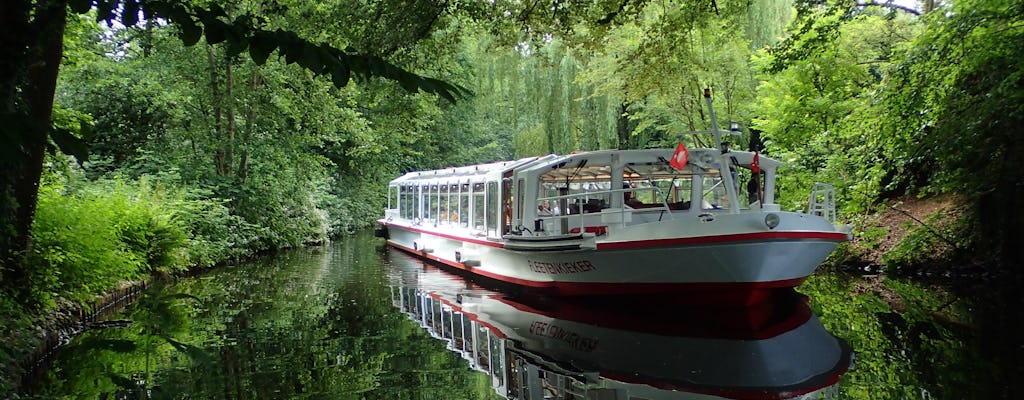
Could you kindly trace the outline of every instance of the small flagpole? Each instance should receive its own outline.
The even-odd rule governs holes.
[[[759,170],[756,177],[759,194],[759,200],[760,208],[764,209],[763,208],[765,199],[764,198],[764,189],[762,184],[762,180],[760,179],[761,173]]]

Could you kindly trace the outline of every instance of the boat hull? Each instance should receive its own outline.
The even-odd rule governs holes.
[[[756,232],[689,237],[616,241],[599,241],[589,234],[567,237],[564,243],[550,243],[546,249],[520,245],[512,241],[458,236],[446,231],[382,222],[382,226],[388,230],[388,245],[417,256],[471,274],[555,296],[593,296],[670,294],[674,296],[692,296],[694,300],[742,305],[756,302],[774,290],[795,287],[804,281],[845,236],[830,232]]]

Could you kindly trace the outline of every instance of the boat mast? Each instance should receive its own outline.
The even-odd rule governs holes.
[[[722,140],[722,135],[723,131],[720,130],[713,107],[710,89],[705,88],[704,91],[704,97],[708,108],[711,121],[711,128],[717,148],[721,151],[719,158],[720,166],[719,170],[726,187],[726,192],[729,199],[729,209],[731,213],[739,213],[739,202],[734,180],[732,174],[732,165],[729,157],[725,156],[731,151],[728,147]]]

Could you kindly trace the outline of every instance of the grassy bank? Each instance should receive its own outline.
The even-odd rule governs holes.
[[[0,275],[0,358],[0,392],[11,396],[41,349],[67,331],[76,329],[83,317],[95,312],[97,306],[113,300],[119,292],[157,276],[174,275],[252,256],[258,253],[326,240],[327,222],[316,213],[274,215],[264,212],[256,222],[234,212],[229,201],[214,197],[207,191],[164,183],[145,177],[133,180],[122,179],[78,180],[54,174],[42,184],[33,232],[33,247],[20,260],[32,274],[16,280],[11,276]]]

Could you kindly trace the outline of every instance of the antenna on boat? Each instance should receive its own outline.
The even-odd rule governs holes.
[[[710,88],[705,88],[703,93],[708,109],[711,122],[711,126],[710,133],[713,134],[716,146],[723,154],[729,152],[728,142],[723,142],[722,137],[722,133],[737,136],[740,134],[738,129],[723,130],[719,127],[716,115],[713,108]],[[697,133],[709,133],[709,131],[698,131]]]
[[[723,142],[722,138],[722,134],[737,135],[741,134],[738,129],[722,130],[719,127],[716,115],[713,108],[710,88],[705,88],[703,93],[708,109],[711,122],[711,131],[700,131],[694,133],[712,133],[716,144],[722,155],[722,159],[720,163],[720,170],[723,181],[727,188],[726,192],[729,198],[730,212],[734,213],[738,212],[738,189],[735,185],[734,178],[731,172],[732,168],[731,164],[726,160],[724,155],[730,151],[728,147],[728,142]]]
[[[706,130],[692,131],[688,133],[695,135],[694,138],[697,143],[701,143],[698,134],[712,134],[715,142],[716,146],[723,154],[729,152],[728,142],[723,142],[722,138],[723,134],[738,136],[742,133],[738,130],[738,126],[734,127],[731,125],[729,130],[724,130],[719,127],[716,115],[713,108],[710,88],[705,88],[703,93],[711,121],[711,130]]]

